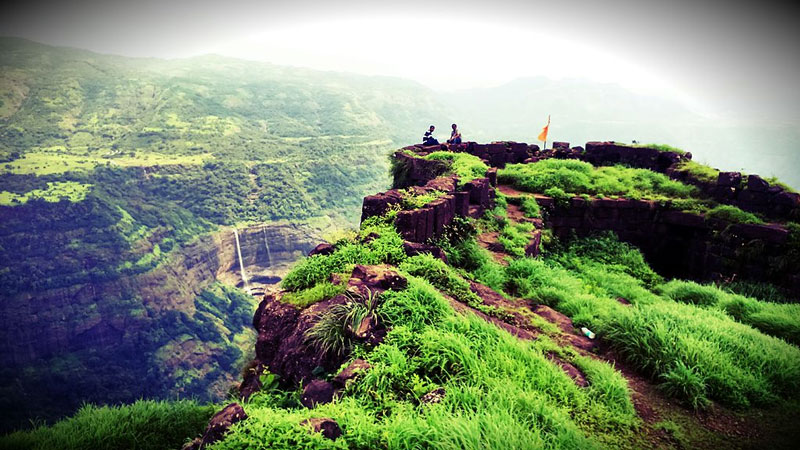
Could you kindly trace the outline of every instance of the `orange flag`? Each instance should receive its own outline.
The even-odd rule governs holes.
[[[548,120],[547,125],[543,128],[541,133],[539,134],[538,139],[539,141],[546,142],[549,129],[550,121],[550,117],[548,114]]]

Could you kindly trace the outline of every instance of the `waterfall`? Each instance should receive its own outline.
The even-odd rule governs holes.
[[[265,247],[267,252],[268,262],[268,266],[272,266],[271,259],[271,254],[266,234],[266,226],[262,226],[262,233]]]
[[[240,269],[241,275],[244,285],[245,290],[249,291],[247,274],[246,273],[245,266],[243,262],[238,232],[236,228],[233,229],[235,239],[236,247]]]

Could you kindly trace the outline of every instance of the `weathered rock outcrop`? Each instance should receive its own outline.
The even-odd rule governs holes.
[[[742,224],[707,218],[702,215],[672,209],[670,205],[645,200],[572,198],[569,205],[559,205],[548,197],[538,196],[537,200],[546,211],[547,224],[556,236],[566,237],[573,233],[582,236],[599,231],[614,231],[621,239],[639,247],[656,270],[663,275],[704,280],[731,277],[773,282],[800,295],[800,278],[794,269],[774,262],[788,255],[786,245],[789,233],[784,227],[774,224]]]
[[[196,439],[184,446],[182,450],[201,450],[221,440],[229,430],[232,425],[248,418],[247,414],[241,406],[236,403],[231,403],[217,413],[211,418],[207,427],[202,437]]]
[[[699,187],[703,193],[719,202],[736,206],[746,211],[760,213],[775,220],[800,220],[800,194],[788,191],[783,187],[777,184],[772,184],[757,175],[746,176],[739,172],[720,172],[715,182],[707,182],[693,177],[690,173],[670,169],[665,172],[673,178]]]
[[[353,301],[348,295],[340,295],[316,303],[304,309],[281,302],[279,293],[265,296],[254,315],[253,324],[258,333],[255,358],[239,387],[240,395],[245,399],[261,388],[259,376],[266,370],[278,375],[282,383],[288,387],[303,384],[306,388],[303,402],[309,406],[330,401],[335,390],[342,388],[347,380],[368,366],[361,364],[349,367],[332,383],[315,380],[318,369],[330,373],[341,366],[347,356],[342,353],[321,351],[308,341],[305,334],[319,319],[322,313],[334,306]],[[382,265],[372,266],[356,265],[346,287],[348,294],[365,298],[376,295],[388,289],[404,289],[408,282],[391,267]],[[357,328],[352,331],[352,337],[370,345],[377,345],[387,333],[385,327],[368,315]]]
[[[427,180],[424,185],[410,188],[414,193],[444,192],[442,196],[420,208],[403,210],[397,213],[395,224],[399,232],[408,242],[423,243],[434,237],[439,236],[455,217],[480,217],[490,205],[494,195],[494,190],[490,184],[490,178],[477,178],[467,182],[458,190],[458,177],[450,176]],[[402,204],[404,194],[394,189],[389,191],[365,197],[362,208],[362,221],[370,217],[385,214],[391,207]]]

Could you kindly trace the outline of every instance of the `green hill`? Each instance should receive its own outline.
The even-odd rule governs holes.
[[[298,251],[295,235],[281,235],[287,224],[307,234],[355,223],[363,195],[388,185],[387,152],[396,140],[411,140],[441,110],[424,87],[403,80],[331,74],[211,56],[172,61],[126,58],[42,45],[20,39],[0,38],[0,253],[2,368],[2,427],[23,425],[30,419],[51,419],[75,410],[82,402],[129,402],[140,397],[194,396],[204,400],[218,399],[237,376],[253,336],[247,325],[255,305],[249,295],[214,284],[214,276],[231,257],[231,235],[222,226],[275,223],[273,248],[283,246],[286,256]]]

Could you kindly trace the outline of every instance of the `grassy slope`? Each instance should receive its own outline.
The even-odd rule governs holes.
[[[451,448],[576,448],[648,445],[634,434],[641,424],[634,411],[626,380],[608,364],[589,358],[573,356],[572,362],[588,374],[590,387],[580,390],[544,354],[553,350],[570,353],[545,336],[533,342],[521,341],[472,314],[457,314],[436,290],[469,304],[476,300],[454,270],[429,257],[404,258],[391,250],[398,238],[391,229],[370,223],[361,231],[362,235],[378,231],[382,237],[369,243],[340,242],[334,255],[307,259],[296,268],[284,287],[306,290],[332,271],[345,271],[352,262],[401,262],[400,270],[413,276],[407,290],[383,294],[377,312],[393,329],[382,345],[369,352],[356,345],[352,353],[368,360],[374,367],[337,402],[310,410],[299,408],[287,396],[265,392],[245,407],[252,418],[235,428],[233,433],[215,448],[239,448],[259,442],[282,448],[302,445],[318,448]],[[651,377],[664,393],[697,408],[707,408],[712,401],[740,409],[779,404],[788,411],[795,407],[781,400],[795,398],[800,365],[800,349],[737,322],[732,316],[693,305],[679,304],[652,291],[662,280],[648,268],[639,252],[609,237],[577,242],[553,250],[543,261],[520,257],[505,268],[493,262],[470,238],[448,248],[451,261],[468,275],[537,303],[547,303],[570,315],[578,325],[589,326],[628,363]],[[298,423],[308,417],[334,417],[343,428],[345,435],[334,443],[306,432]],[[694,422],[679,424],[669,421],[653,425],[681,439],[713,439]],[[418,404],[421,395],[442,386],[447,393],[441,405]],[[634,305],[624,307],[614,297],[628,297]]]

